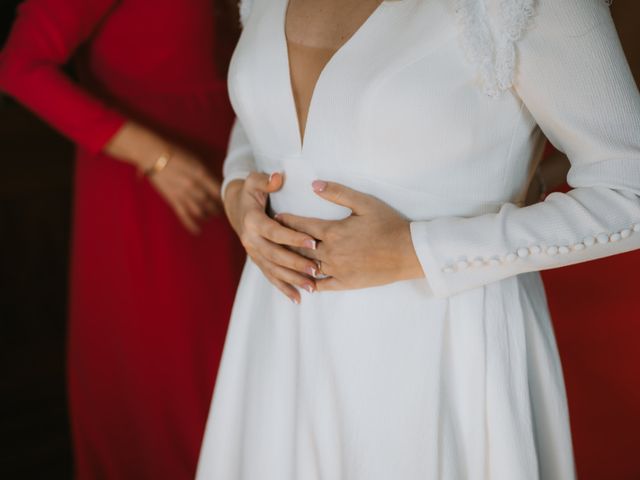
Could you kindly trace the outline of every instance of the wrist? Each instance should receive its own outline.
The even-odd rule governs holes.
[[[127,122],[116,134],[106,147],[106,152],[118,159],[134,166],[141,172],[151,171],[160,158],[164,156],[170,156],[173,149],[169,142],[166,141],[150,130],[134,122]]]

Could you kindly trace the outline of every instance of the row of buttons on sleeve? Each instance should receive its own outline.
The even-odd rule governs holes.
[[[601,233],[595,236],[588,236],[583,241],[570,246],[550,246],[546,247],[536,246],[518,248],[515,252],[511,252],[503,256],[494,256],[489,258],[479,257],[471,261],[465,258],[458,260],[455,264],[451,264],[441,269],[445,273],[453,273],[464,270],[471,267],[479,267],[487,265],[492,266],[513,262],[520,258],[524,259],[532,255],[536,255],[544,253],[550,256],[562,255],[570,253],[572,251],[580,251],[597,244],[604,244],[617,241],[628,238],[635,232],[640,232],[640,223],[637,223],[630,227],[614,233]]]

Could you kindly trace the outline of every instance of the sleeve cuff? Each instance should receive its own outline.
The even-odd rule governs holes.
[[[428,222],[424,221],[410,222],[410,229],[413,246],[431,291],[435,297],[445,297],[448,293],[448,289],[437,260],[429,244],[425,239],[428,238]]]

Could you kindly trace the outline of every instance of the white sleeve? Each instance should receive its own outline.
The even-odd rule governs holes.
[[[250,14],[253,3],[253,0],[240,0],[239,6],[240,20],[242,25],[246,25],[246,23]]]
[[[446,296],[522,273],[564,266],[612,255],[640,248],[640,96],[625,58],[605,0],[539,0],[536,14],[530,27],[518,45],[518,68],[513,87],[551,142],[569,157],[572,166],[567,181],[573,189],[568,194],[552,193],[544,202],[523,208],[507,203],[498,213],[469,218],[444,218],[411,224],[413,244],[434,295]]]
[[[223,182],[221,188],[222,199],[223,198],[227,187],[230,182],[240,179],[244,179],[252,172],[257,170],[251,146],[247,136],[239,120],[236,118],[231,132],[228,150],[223,166]]]

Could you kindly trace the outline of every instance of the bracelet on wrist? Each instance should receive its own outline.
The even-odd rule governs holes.
[[[154,163],[143,172],[146,177],[150,177],[162,171],[167,165],[172,157],[172,152],[168,152],[159,156]]]

